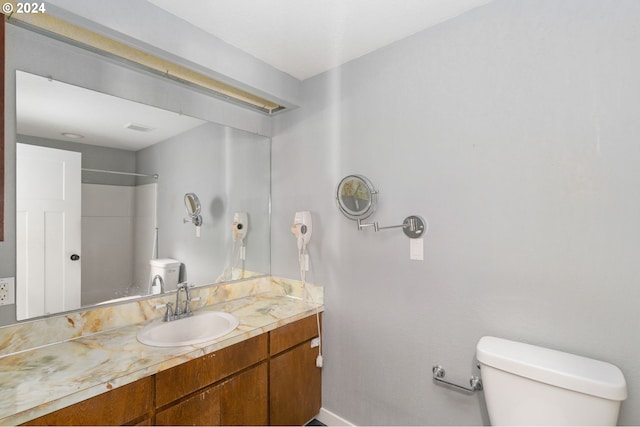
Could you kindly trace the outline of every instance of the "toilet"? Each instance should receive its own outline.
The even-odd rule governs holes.
[[[158,294],[162,292],[158,283],[153,281],[156,275],[160,276],[163,280],[164,288],[164,292],[175,290],[179,282],[180,266],[181,265],[180,261],[173,259],[166,258],[162,259],[154,259],[150,260],[150,286],[152,294]]]
[[[626,381],[620,369],[608,363],[541,347],[494,337],[484,336],[477,343],[476,355],[481,371],[482,382],[491,425],[616,425],[621,401],[627,398]]]

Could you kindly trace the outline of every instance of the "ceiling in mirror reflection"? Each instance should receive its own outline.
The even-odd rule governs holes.
[[[20,94],[16,102],[16,111],[19,118],[17,125],[18,134],[50,139],[65,140],[106,147],[137,151],[185,132],[206,123],[202,120],[79,87],[20,71],[16,71],[16,82]],[[76,135],[81,137],[64,136],[64,134]],[[92,108],[78,108],[78,106],[89,106]]]

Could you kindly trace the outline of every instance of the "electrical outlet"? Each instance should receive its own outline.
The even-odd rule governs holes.
[[[15,303],[14,296],[14,280],[13,276],[8,278],[0,278],[0,305],[7,305]]]

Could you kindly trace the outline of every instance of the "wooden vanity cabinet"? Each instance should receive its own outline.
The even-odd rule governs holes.
[[[269,378],[270,398],[270,425],[304,425],[319,413],[321,406],[321,368],[316,367],[316,359],[318,355],[318,348],[312,346],[312,340],[318,337],[318,321],[314,315],[282,327],[270,332],[270,374]]]
[[[266,425],[268,421],[268,364],[268,334],[263,334],[156,374],[156,425]]]
[[[151,425],[153,410],[154,382],[152,377],[147,377],[62,409],[29,421],[22,425],[64,425],[68,426],[75,425]]]
[[[312,348],[311,341],[318,336],[316,316],[314,315],[190,361],[30,421],[24,425],[267,425],[303,425],[319,412],[321,403],[321,369],[316,367],[317,347]]]

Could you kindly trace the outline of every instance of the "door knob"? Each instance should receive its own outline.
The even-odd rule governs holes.
[[[72,254],[70,258],[72,261],[76,261],[80,259],[80,256],[76,254]]]

